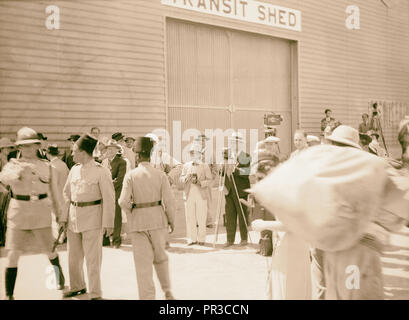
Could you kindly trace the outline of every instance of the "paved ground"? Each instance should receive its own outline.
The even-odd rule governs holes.
[[[264,298],[264,294],[266,274],[266,262],[265,258],[255,254],[257,245],[250,244],[246,247],[236,246],[226,251],[221,248],[226,239],[225,230],[221,228],[216,247],[213,247],[214,229],[208,229],[207,246],[203,247],[198,246],[186,247],[184,238],[185,230],[184,217],[180,201],[177,218],[177,227],[172,237],[172,242],[169,254],[172,281],[174,294],[177,299],[224,299],[233,300],[244,299],[255,300]],[[132,255],[130,244],[125,243],[120,249],[108,248],[103,249],[102,284],[104,299],[138,299],[138,295]],[[409,228],[404,228],[391,236],[391,244],[387,247],[382,260],[384,269],[386,299],[409,299]],[[61,292],[52,290],[46,289],[48,259],[43,255],[22,256],[19,266],[19,274],[16,285],[15,294],[16,299],[40,300],[61,299]],[[4,296],[4,274],[5,252],[2,248],[0,252],[0,297]],[[65,246],[60,246],[59,253],[63,268],[68,279],[67,260],[67,255]],[[258,242],[258,234],[252,231],[250,235],[254,243]],[[163,298],[159,285],[155,278],[159,299]],[[240,240],[237,233],[236,242]],[[87,299],[87,295],[80,298]]]

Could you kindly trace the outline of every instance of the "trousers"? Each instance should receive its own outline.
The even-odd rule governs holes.
[[[208,209],[207,204],[207,200],[203,199],[199,189],[196,186],[192,185],[189,194],[185,203],[185,211],[186,221],[187,237],[189,242],[205,242],[206,238],[206,225],[207,211]]]
[[[118,203],[118,198],[115,199],[115,213],[114,224],[114,228],[112,236],[112,244],[114,245],[121,244],[121,239],[122,219],[122,211]]]
[[[133,250],[134,261],[137,280],[139,296],[140,300],[155,300],[155,288],[153,278],[153,267],[154,267],[162,289],[165,293],[170,291],[170,283],[168,257],[165,248],[166,242],[167,228],[162,228],[160,229],[152,230],[141,232],[131,232],[129,235],[131,239]]]
[[[86,284],[84,278],[84,270],[83,266],[85,257],[89,287],[89,294],[90,298],[101,297],[101,276],[100,278],[102,259],[102,229],[96,229],[77,233],[68,230],[67,234],[68,250],[69,267],[70,289],[74,291],[80,290],[86,288]]]
[[[247,241],[248,236],[248,232],[246,226],[246,222],[248,226],[248,214],[246,206],[242,206],[244,215],[244,219],[240,208],[240,204],[238,198],[234,195],[229,195],[225,197],[226,201],[225,205],[226,219],[227,242],[234,243],[235,239],[236,232],[237,226],[237,218],[239,222],[240,237],[242,241]]]

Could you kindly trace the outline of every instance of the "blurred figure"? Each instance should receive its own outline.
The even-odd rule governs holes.
[[[126,149],[125,137],[122,133],[118,132],[112,135],[112,139],[116,141],[119,146],[120,144],[121,148],[121,152],[125,161],[127,162],[127,171],[130,171],[132,168],[132,162],[136,163],[135,162],[135,155],[132,150],[130,150]],[[133,168],[135,167],[134,165]]]
[[[7,164],[9,160],[8,157],[9,153],[14,149],[14,143],[8,138],[1,138],[0,141],[0,172],[1,172],[3,167]]]
[[[123,146],[124,153],[124,157],[128,159],[130,163],[130,170],[134,169],[136,165],[136,155],[132,150],[133,145],[135,141],[135,140],[133,137],[127,136],[124,141],[125,143]]]
[[[122,189],[124,177],[126,173],[126,161],[122,157],[120,151],[122,147],[113,140],[110,140],[106,146],[105,159],[102,164],[102,165],[110,170],[115,191],[115,209],[114,230],[112,236],[112,244],[115,248],[119,248],[121,244],[121,238],[122,216],[121,209],[118,202]],[[104,242],[108,246],[109,240],[105,239]]]
[[[371,131],[371,126],[369,120],[369,115],[367,113],[363,113],[365,114],[362,114],[362,122],[363,123],[359,124],[359,133],[367,133],[370,129]]]
[[[47,155],[48,159],[53,167],[55,167],[55,173],[52,177],[55,181],[56,187],[57,187],[56,191],[58,192],[58,197],[62,199],[63,197],[63,191],[69,172],[67,165],[59,158],[59,150],[57,144],[48,145],[47,151]],[[52,224],[53,228],[53,235],[56,239],[58,235],[58,222],[57,224],[58,213],[54,212]]]
[[[185,185],[184,194],[185,206],[186,224],[188,245],[193,245],[195,244],[204,245],[206,237],[207,202],[209,197],[208,188],[212,181],[212,176],[208,164],[202,161],[202,147],[196,143],[191,146],[190,153],[191,161],[184,164],[183,167],[180,182]]]
[[[379,135],[378,132],[374,131],[370,131],[368,132],[372,140],[369,144],[368,147],[369,152],[370,152],[378,156],[385,158],[387,157],[387,153],[385,149],[380,146],[378,139],[379,139]]]
[[[67,166],[70,171],[75,164],[75,163],[73,159],[73,147],[75,143],[80,137],[79,135],[71,135],[67,140],[71,142],[70,149],[65,151],[63,155],[61,160],[66,163]]]
[[[99,139],[100,135],[100,129],[97,127],[93,127],[90,132],[92,136],[93,135],[96,139]]]
[[[247,208],[242,206],[240,199],[247,199],[248,195],[247,189],[250,189],[250,181],[249,177],[251,168],[251,156],[247,153],[243,151],[245,140],[239,133],[232,133],[231,142],[233,143],[232,150],[225,158],[228,163],[226,168],[227,172],[225,182],[225,221],[227,236],[227,241],[224,248],[228,248],[234,245],[238,219],[241,240],[240,245],[245,247],[248,243],[248,212]]]
[[[370,152],[369,148],[369,144],[372,142],[372,138],[366,133],[359,133],[359,142],[361,149],[367,152]]]
[[[149,133],[144,136],[149,138],[153,141],[154,145],[152,152],[151,158],[151,162],[154,167],[159,169],[168,174],[172,169],[181,164],[181,163],[171,156],[166,150],[166,146],[162,139],[153,133]]]
[[[38,159],[48,160],[46,152],[46,142],[48,138],[41,133],[38,133],[38,137],[41,142],[40,148],[38,149],[37,156],[40,158]]]
[[[321,144],[321,142],[319,138],[313,135],[307,135],[307,144],[310,148],[312,146]]]
[[[303,150],[304,150],[308,147],[307,140],[307,133],[303,130],[299,129],[295,131],[294,136],[294,145],[296,149],[296,150],[292,152],[290,158],[294,157],[296,155]]]
[[[327,130],[332,131],[335,123],[335,118],[333,118],[331,117],[332,113],[332,110],[330,109],[326,109],[325,112],[325,119],[324,117],[321,121],[321,130],[322,134],[320,135],[324,135],[325,130]]]

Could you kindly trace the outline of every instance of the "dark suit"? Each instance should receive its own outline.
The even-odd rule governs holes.
[[[73,159],[72,151],[70,150],[65,150],[64,154],[63,155],[61,160],[66,163],[67,166],[70,171],[75,164],[75,163]]]
[[[237,197],[233,181],[234,180],[239,198],[247,199],[248,193],[243,190],[251,188],[249,179],[250,169],[249,165],[251,161],[249,161],[248,164],[240,165],[236,168],[231,176],[226,176],[225,185],[228,192],[225,198],[226,200],[225,210],[226,214],[226,220],[227,242],[230,243],[234,243],[237,225],[237,217],[239,220],[239,225],[241,240],[247,242],[248,232],[246,227],[246,223],[248,226],[248,214],[246,206],[242,206],[243,211],[246,221],[243,219],[243,215],[240,208],[240,203]],[[251,155],[245,154],[248,159]]]
[[[118,200],[121,194],[123,183],[124,177],[126,173],[126,162],[121,155],[117,154],[112,161],[109,162],[113,182],[115,191],[115,212],[114,229],[113,233],[112,238],[113,245],[121,245],[121,237],[122,218],[121,209],[118,203]]]

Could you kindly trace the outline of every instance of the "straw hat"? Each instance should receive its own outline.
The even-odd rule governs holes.
[[[359,144],[359,132],[355,129],[349,126],[344,125],[340,125],[335,129],[334,130],[331,135],[326,138],[328,140],[343,144],[360,149],[362,148]]]
[[[17,145],[36,144],[41,144],[41,142],[39,139],[37,132],[32,129],[27,127],[22,127],[17,133],[17,140],[15,144]]]
[[[157,144],[159,143],[159,139],[158,136],[152,133],[149,133],[145,135],[145,137],[150,138],[152,141],[153,139],[153,142]]]

